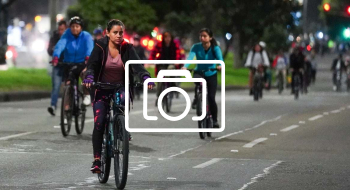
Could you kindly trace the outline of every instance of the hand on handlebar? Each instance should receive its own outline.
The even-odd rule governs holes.
[[[218,71],[221,71],[221,67],[222,69],[221,65],[218,65],[217,68]]]
[[[90,89],[92,85],[92,84],[94,81],[94,76],[93,75],[90,75],[86,76],[86,77],[83,81],[83,85],[87,86],[85,87],[89,89]]]
[[[152,89],[151,90],[155,87],[155,83],[153,82],[149,82],[148,85],[148,89]],[[149,76],[145,76],[143,77],[143,81],[144,81],[149,78],[151,77]]]
[[[53,66],[57,66],[57,65],[59,61],[58,57],[53,57],[52,61],[51,62]]]
[[[181,70],[187,70],[187,68],[186,67],[182,67]]]

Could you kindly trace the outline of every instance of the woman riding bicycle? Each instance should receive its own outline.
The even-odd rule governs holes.
[[[150,55],[149,60],[180,60],[181,56],[180,54],[179,45],[178,44],[174,42],[173,36],[168,32],[164,32],[162,35],[163,40],[162,41],[157,43],[154,50],[152,51]],[[161,70],[171,70],[176,68],[176,65],[170,64],[156,64],[155,67],[155,76],[157,76],[158,72]],[[155,105],[157,106],[158,98],[162,91],[162,83],[158,83],[157,88],[157,97]],[[170,86],[174,86],[176,84],[171,83]]]
[[[199,37],[201,42],[193,45],[188,56],[187,60],[193,60],[196,55],[196,60],[219,60],[223,61],[222,53],[221,50],[213,36],[213,32],[208,28],[204,28],[199,31],[200,36]],[[212,115],[214,128],[219,128],[219,125],[217,119],[218,110],[215,98],[217,87],[217,70],[211,71],[209,69],[216,69],[221,70],[221,66],[216,64],[197,64],[196,69],[195,67],[194,77],[201,77],[201,71],[205,71],[204,75],[204,79],[207,81],[208,97],[210,112]],[[195,94],[195,98],[192,104],[192,109],[196,105],[196,101],[197,94]],[[191,65],[186,63],[183,69],[186,69]]]
[[[113,19],[107,23],[107,36],[97,41],[88,62],[87,75],[83,82],[86,87],[90,88],[93,82],[100,82],[114,84],[124,84],[125,75],[124,64],[129,60],[140,60],[132,44],[130,44],[123,39],[123,37],[125,26],[120,20]],[[102,148],[103,134],[108,120],[107,115],[109,111],[110,98],[113,97],[114,90],[104,90],[95,90],[95,94],[93,102],[94,122],[94,128],[92,137],[94,161],[91,170],[93,173],[97,173],[101,172],[101,160],[100,162]],[[130,71],[130,80],[129,91],[132,92],[133,75],[135,74],[139,76],[143,81],[150,77],[150,75],[141,64],[132,64]],[[125,97],[125,88],[121,87],[119,90],[121,97]],[[155,83],[150,83],[148,87],[152,89]],[[125,99],[122,98],[121,101],[124,106],[125,103]],[[130,98],[132,102],[133,94],[130,92]]]
[[[89,58],[91,52],[93,48],[93,40],[91,35],[87,32],[82,30],[83,24],[83,20],[76,16],[70,19],[70,28],[67,29],[60,39],[56,45],[54,50],[52,62],[53,66],[58,66],[59,58],[62,52],[64,53],[64,58],[63,62],[69,64],[69,70],[65,70],[64,74],[66,81],[67,86],[72,81],[76,79],[80,76],[83,80],[83,71],[86,67],[86,63]],[[89,92],[84,87],[84,92],[85,96],[83,102],[87,107],[91,102]],[[69,110],[69,98],[68,94],[65,99],[65,110]]]

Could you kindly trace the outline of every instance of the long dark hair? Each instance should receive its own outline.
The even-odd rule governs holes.
[[[213,55],[216,60],[216,56],[214,50],[215,46],[218,46],[217,42],[213,36],[213,32],[208,28],[202,28],[199,33],[206,32],[209,36],[209,37],[213,38],[210,40],[210,47]]]
[[[206,32],[209,36],[210,38],[211,36],[212,40],[210,40],[211,46],[213,48],[216,46],[218,46],[217,42],[213,36],[213,32],[208,28],[202,28],[199,32],[199,33]]]
[[[170,35],[171,39],[169,48],[170,47],[171,47],[175,46],[174,39],[173,35],[169,32],[168,31],[164,31],[166,32],[163,32],[162,37],[163,37],[162,44],[162,48],[165,48],[165,43],[164,36],[167,35],[165,34]]]
[[[113,26],[117,25],[122,27],[124,31],[125,27],[125,26],[123,22],[117,19],[114,19],[110,20],[107,24],[107,31],[110,32],[110,31],[113,27]]]
[[[162,52],[165,52],[166,45],[165,44],[164,36],[166,35],[170,35],[171,39],[169,47],[170,49],[170,55],[170,59],[174,59],[175,61],[176,57],[176,46],[175,44],[173,35],[170,32],[166,31],[164,32],[163,32],[162,36],[163,38],[161,44],[162,42]],[[169,58],[161,57],[163,59],[169,59]],[[163,56],[166,54],[162,53],[161,56]]]

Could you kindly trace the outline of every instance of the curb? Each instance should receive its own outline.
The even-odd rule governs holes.
[[[38,100],[36,99],[50,98],[51,94],[51,92],[49,91],[29,91],[25,92],[10,92],[0,93],[0,102],[6,102],[21,101]],[[246,86],[226,86],[226,88],[224,88],[228,91],[243,90],[245,90],[249,88]],[[190,88],[186,87],[188,88],[182,88],[186,91],[189,92],[193,92],[194,90],[194,88]],[[156,93],[155,89],[151,91],[148,92],[150,93]],[[218,91],[221,91],[219,86]]]
[[[51,92],[45,91],[30,91],[26,92],[12,92],[0,93],[0,102],[4,102],[19,101],[34,100],[38,99],[47,98],[51,96]]]

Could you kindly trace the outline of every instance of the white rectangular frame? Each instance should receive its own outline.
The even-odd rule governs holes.
[[[125,127],[127,131],[132,132],[220,132],[224,131],[225,127],[225,63],[220,60],[130,60],[125,63],[125,100]],[[208,129],[201,128],[130,128],[129,125],[129,110],[128,112],[130,106],[128,101],[130,96],[129,91],[129,64],[220,64],[221,66],[221,128],[206,128]]]

